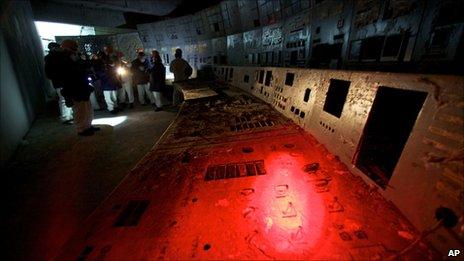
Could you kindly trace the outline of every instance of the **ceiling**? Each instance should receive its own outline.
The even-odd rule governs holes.
[[[36,20],[44,21],[70,23],[96,26],[126,28],[135,29],[137,24],[149,23],[157,21],[191,14],[220,3],[222,0],[30,0],[33,8]]]
[[[116,11],[129,12],[139,13],[152,15],[159,16],[163,16],[167,15],[176,9],[184,0],[149,0],[151,1],[143,0],[47,0],[45,1],[52,2],[63,4],[77,5],[85,7],[99,9],[99,8],[104,9]]]

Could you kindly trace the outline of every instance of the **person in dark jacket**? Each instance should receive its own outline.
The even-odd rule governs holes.
[[[192,67],[189,65],[187,61],[182,58],[182,51],[179,47],[175,51],[175,58],[170,64],[170,70],[174,75],[174,82],[176,82],[188,80],[191,75],[192,75],[193,71]],[[182,99],[182,93],[176,85],[174,85],[173,94],[173,105],[176,106],[179,104]]]
[[[150,91],[149,86],[149,78],[150,80],[148,62],[146,59],[146,54],[140,51],[137,58],[133,60],[131,66],[133,75],[134,83],[136,84],[138,93],[139,101],[141,105],[145,105],[145,94],[147,95],[152,105],[155,103],[153,95]]]
[[[118,63],[119,62],[119,58],[111,45],[107,45],[103,47],[103,53],[105,54],[103,58],[105,63],[108,64],[114,63]]]
[[[161,92],[164,88],[166,71],[165,67],[162,63],[162,61],[158,51],[153,51],[153,65],[150,72],[150,91],[152,92],[154,99],[154,107],[155,111],[163,110],[162,109]]]
[[[155,56],[160,54],[159,53],[157,50],[153,49],[150,56],[148,60],[149,62],[149,69],[151,70],[153,67],[155,63]]]
[[[106,101],[104,100],[104,96],[103,91],[101,88],[101,81],[96,72],[99,71],[104,70],[105,66],[105,64],[101,58],[104,54],[102,51],[100,51],[93,55],[92,54],[91,63],[92,68],[94,74],[92,80],[92,85],[94,88],[94,92],[95,100],[93,101],[95,105],[94,104],[94,109],[98,110],[102,110],[106,108]],[[92,95],[91,97],[91,103],[92,101]]]
[[[87,73],[86,69],[79,60],[79,58],[77,54],[78,46],[77,42],[72,40],[64,40],[61,45],[61,47],[65,53],[65,57],[62,64],[62,74],[59,79],[63,86],[62,94],[68,102],[67,105],[72,105],[74,112],[74,119],[78,133],[78,135],[85,136],[93,135],[95,131],[100,129],[91,125],[93,118],[93,110],[89,99],[92,88],[89,84],[87,78]]]
[[[63,84],[60,79],[62,74],[63,67],[63,63],[66,58],[66,54],[60,47],[60,45],[54,42],[48,44],[49,53],[44,57],[45,65],[44,69],[46,77],[52,81],[52,84],[56,91],[58,98],[58,103],[60,114],[60,118],[63,124],[72,124],[73,117],[72,115],[73,113],[72,108],[67,107],[65,99],[61,93],[63,86]]]
[[[101,58],[103,62],[99,62],[97,66],[94,67],[95,73],[100,81],[100,86],[103,93],[107,108],[110,113],[115,114],[120,111],[118,107],[117,98],[117,91],[120,87],[120,83],[118,79],[117,72],[117,67],[114,61],[109,59],[110,60],[103,60],[104,58],[103,56],[102,58]]]

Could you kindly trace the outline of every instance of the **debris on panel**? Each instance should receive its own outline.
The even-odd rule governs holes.
[[[308,173],[312,173],[316,172],[319,168],[319,163],[311,163],[304,166],[304,171]]]
[[[407,231],[398,231],[398,235],[408,240],[413,240],[414,238],[412,234]]]
[[[344,211],[344,207],[342,206],[338,200],[338,197],[334,197],[332,201],[327,205],[329,212],[333,213],[334,212],[342,212]]]

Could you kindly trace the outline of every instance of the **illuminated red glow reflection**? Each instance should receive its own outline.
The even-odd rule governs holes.
[[[324,224],[325,206],[322,198],[313,188],[306,173],[301,168],[307,163],[303,161],[303,157],[296,154],[290,154],[287,152],[274,152],[266,159],[267,177],[263,179],[257,179],[256,183],[257,187],[263,187],[257,195],[258,204],[262,207],[263,214],[261,222],[263,227],[262,228],[269,243],[279,252],[299,252],[303,250],[309,250],[317,245],[318,241],[321,237]]]

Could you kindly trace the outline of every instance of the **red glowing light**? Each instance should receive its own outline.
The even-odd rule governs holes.
[[[272,244],[277,252],[299,252],[303,250],[308,250],[316,246],[321,235],[323,227],[325,211],[323,200],[306,179],[308,174],[302,171],[304,164],[302,157],[284,152],[275,152],[266,159],[268,172],[268,177],[264,180],[261,179],[256,181],[256,187],[261,187],[261,193],[257,194],[259,203],[262,206],[263,214],[261,222],[267,238],[270,244]]]

